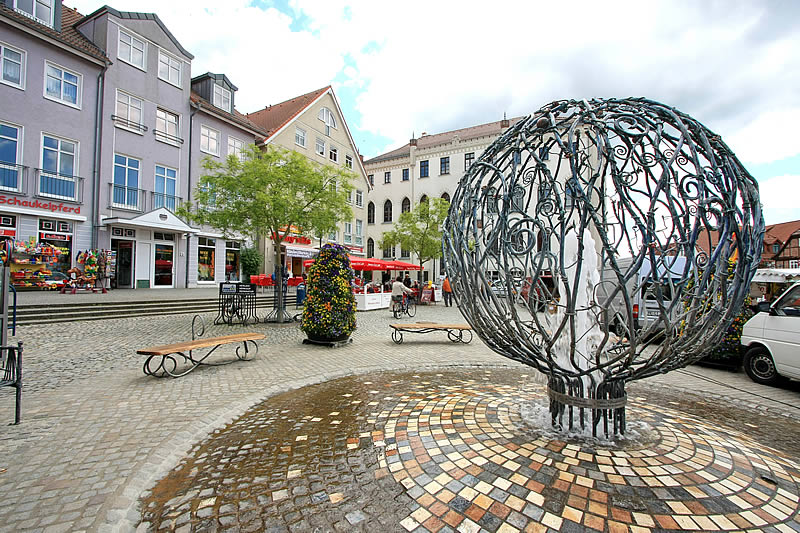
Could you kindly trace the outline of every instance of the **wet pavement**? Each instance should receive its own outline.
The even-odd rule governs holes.
[[[628,434],[617,441],[579,437],[566,438],[550,430],[542,381],[526,369],[506,368],[415,373],[382,372],[347,377],[290,391],[267,399],[193,446],[174,470],[147,492],[141,503],[143,530],[212,531],[373,531],[462,532],[569,531],[637,532],[671,530],[722,531],[800,531],[800,425],[788,419],[705,398],[675,393],[635,383],[629,386]]]

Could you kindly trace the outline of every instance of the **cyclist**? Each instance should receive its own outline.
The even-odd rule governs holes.
[[[413,291],[404,285],[402,275],[399,275],[392,285],[392,302],[402,302],[404,294],[413,294]]]

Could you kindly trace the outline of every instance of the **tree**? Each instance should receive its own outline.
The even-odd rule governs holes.
[[[441,257],[442,253],[442,225],[447,215],[450,205],[446,200],[439,198],[433,198],[421,202],[414,210],[401,214],[399,219],[393,230],[384,234],[380,244],[381,247],[393,246],[400,244],[401,248],[415,253],[419,260],[420,267],[429,260]]]
[[[245,149],[241,159],[230,155],[223,163],[206,157],[203,163],[205,172],[194,192],[194,206],[185,206],[178,210],[179,215],[200,224],[210,226],[228,235],[235,232],[247,235],[257,243],[260,237],[273,240],[277,275],[283,275],[280,257],[281,244],[294,228],[306,234],[327,234],[335,230],[339,221],[351,218],[353,213],[346,199],[354,187],[350,182],[356,176],[345,168],[316,164],[299,153],[274,147],[263,150],[251,145]],[[283,322],[285,304],[282,290],[277,290],[278,321]]]

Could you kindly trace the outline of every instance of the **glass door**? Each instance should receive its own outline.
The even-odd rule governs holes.
[[[173,287],[174,269],[174,246],[170,244],[155,243],[154,278],[153,287]]]

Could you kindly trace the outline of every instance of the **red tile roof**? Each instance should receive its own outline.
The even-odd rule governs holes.
[[[84,17],[74,9],[62,5],[62,27],[60,32],[38,22],[0,3],[0,15],[33,29],[46,36],[54,39],[74,49],[100,60],[106,60],[106,56],[104,52],[73,27],[79,21]]]
[[[767,244],[771,244],[776,243],[785,244],[794,233],[800,231],[800,220],[799,220],[766,226],[764,242]]]
[[[488,123],[431,135],[424,135],[417,140],[417,150],[421,150],[439,145],[448,144],[457,136],[460,141],[474,139],[486,136],[496,136],[503,132],[502,121],[496,121]],[[380,155],[365,161],[365,165],[391,159],[406,157],[410,156],[410,142],[402,147]],[[509,120],[510,125],[514,125],[525,117],[516,117]]]
[[[247,117],[234,109],[233,113],[229,113],[215,106],[203,98],[192,90],[190,97],[191,102],[202,108],[202,109],[234,122],[261,135],[266,137],[269,134],[264,129],[257,124],[246,118]]]
[[[248,119],[267,131],[267,137],[271,136],[298,115],[315,100],[323,94],[331,89],[330,85],[325,87],[271,106],[268,106],[262,110],[246,114],[247,119]]]

